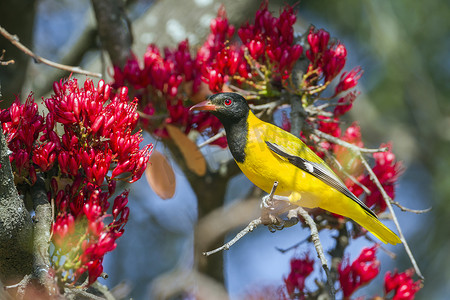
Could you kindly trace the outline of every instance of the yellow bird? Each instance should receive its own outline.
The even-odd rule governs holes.
[[[351,192],[347,188],[335,173],[327,166],[325,162],[310,149],[297,137],[272,124],[262,121],[252,113],[245,98],[235,93],[220,93],[211,96],[205,101],[193,106],[191,110],[209,111],[220,119],[225,129],[229,148],[237,164],[245,175],[257,186],[269,194],[275,181],[279,182],[275,195],[288,196],[290,202],[296,205],[308,208],[319,207],[328,211],[350,218],[365,228],[385,243],[396,244],[401,242],[398,236],[385,226],[369,208]]]

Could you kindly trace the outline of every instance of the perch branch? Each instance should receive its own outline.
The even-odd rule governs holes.
[[[204,257],[205,256],[209,256],[215,253],[225,250],[227,250],[238,241],[247,234],[255,229],[255,228],[263,223],[261,217],[260,217],[248,223],[248,226],[241,231],[231,240],[225,244],[220,247],[213,250],[207,252],[203,252]],[[274,195],[278,185],[278,181],[275,181],[272,188],[271,192],[268,196],[263,202],[263,203],[268,204],[272,203]]]
[[[12,44],[22,51],[27,55],[31,57],[38,63],[43,63],[51,67],[63,70],[70,72],[81,74],[93,77],[98,77],[98,78],[102,77],[102,74],[96,73],[81,69],[80,67],[70,66],[65,65],[54,62],[39,56],[34,53],[20,42],[18,37],[16,35],[12,35],[4,28],[0,25],[0,34],[10,41]]]
[[[225,250],[227,250],[238,241],[247,234],[252,231],[258,226],[262,224],[261,218],[257,218],[249,223],[248,226],[241,231],[231,240],[222,246],[213,250],[207,252],[203,252],[204,257],[205,256],[209,256],[215,253]]]

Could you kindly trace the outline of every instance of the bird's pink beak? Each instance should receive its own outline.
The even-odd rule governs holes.
[[[190,108],[191,112],[192,110],[207,111],[213,111],[217,109],[217,108],[210,100],[206,100],[206,101],[201,102],[195,105]]]

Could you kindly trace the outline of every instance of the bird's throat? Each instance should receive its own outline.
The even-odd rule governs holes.
[[[222,122],[226,131],[227,136],[227,140],[230,151],[235,160],[240,163],[244,163],[246,155],[245,150],[247,144],[248,128],[248,113],[247,116],[238,120],[232,120]]]

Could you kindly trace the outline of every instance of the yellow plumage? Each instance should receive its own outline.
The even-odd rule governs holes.
[[[266,141],[279,145],[290,154],[303,158],[311,162],[320,164],[332,172],[324,162],[297,137],[269,123],[264,122],[258,118],[250,111],[248,117],[248,128],[247,141],[245,149],[246,157],[244,163],[237,163],[244,174],[258,187],[269,193],[272,188],[274,181],[278,181],[276,194],[282,196],[290,196],[292,192],[297,192],[302,197],[291,197],[293,204],[309,208],[319,207],[326,210],[352,219],[372,233],[385,243],[396,244],[400,242],[399,238],[376,218],[368,213],[357,203],[342,193],[326,184],[321,180],[293,165],[284,158],[271,151],[266,144]]]

